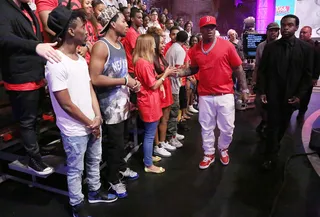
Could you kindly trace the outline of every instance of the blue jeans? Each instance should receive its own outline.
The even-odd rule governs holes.
[[[72,137],[61,134],[64,147],[67,157],[67,178],[69,194],[70,204],[72,207],[80,203],[84,200],[84,196],[82,193],[82,176],[84,168],[84,162],[86,165],[86,169],[88,184],[88,191],[95,191],[99,190],[101,186],[100,179],[100,166],[102,151],[101,142],[101,138],[97,139],[91,134],[84,136],[76,136]]]
[[[152,157],[153,151],[153,143],[158,124],[158,121],[154,122],[144,122],[145,130],[145,132],[143,144],[144,158],[144,162],[145,166],[149,167],[153,165]]]

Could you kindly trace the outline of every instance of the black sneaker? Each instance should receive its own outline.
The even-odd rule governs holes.
[[[119,198],[114,194],[111,194],[107,192],[105,192],[100,189],[101,190],[96,191],[92,191],[88,193],[88,199],[89,203],[110,203],[115,201]]]
[[[72,211],[73,217],[91,217],[88,213],[85,207],[85,203],[84,201],[79,204],[74,206],[72,206]]]
[[[53,173],[53,168],[48,166],[48,165],[43,162],[41,158],[38,159],[31,157],[29,161],[28,168],[35,172],[36,174],[41,175],[48,175],[52,173]]]

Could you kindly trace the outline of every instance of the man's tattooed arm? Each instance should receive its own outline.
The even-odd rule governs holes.
[[[241,90],[247,90],[248,88],[246,80],[246,75],[243,69],[242,65],[239,66],[235,68],[234,67],[234,72],[238,80]]]
[[[179,77],[185,77],[193,75],[197,73],[198,73],[199,68],[197,67],[189,67],[185,69],[181,69],[179,72]]]

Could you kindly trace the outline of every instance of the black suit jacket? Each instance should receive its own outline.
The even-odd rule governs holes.
[[[39,23],[38,20],[27,4],[21,4],[27,10],[31,17],[36,28],[36,34],[33,30],[31,21],[28,18],[16,4],[11,0],[1,0],[0,3],[0,64],[3,80],[9,83],[16,84],[38,81],[44,78],[44,68],[45,60],[36,54],[36,47],[42,40]]]
[[[315,45],[315,57],[314,61],[315,67],[314,65],[314,70],[312,78],[316,80],[319,79],[320,71],[320,45],[318,41]]]
[[[289,64],[289,68],[288,72],[281,72],[282,64],[280,55],[282,55],[281,49],[283,49],[283,45],[280,40],[275,41],[266,45],[264,50],[258,70],[258,76],[257,85],[259,93],[267,95],[268,104],[277,103],[283,103],[287,104],[289,98],[296,97],[300,99],[305,95],[312,84],[312,77],[314,55],[314,51],[311,45],[296,38],[294,38],[294,44],[292,48],[291,60]]]

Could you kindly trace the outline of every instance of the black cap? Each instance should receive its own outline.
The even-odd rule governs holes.
[[[187,32],[186,32],[183,30],[178,32],[176,37],[176,41],[184,43],[185,42],[188,40],[188,36]]]
[[[280,29],[280,27],[278,23],[274,22],[270,23],[269,23],[267,27],[267,30],[274,29]]]
[[[56,34],[55,38],[58,38],[63,32],[67,27],[72,14],[72,11],[67,8],[68,7],[63,6],[59,6],[50,12],[47,23],[48,27]]]

